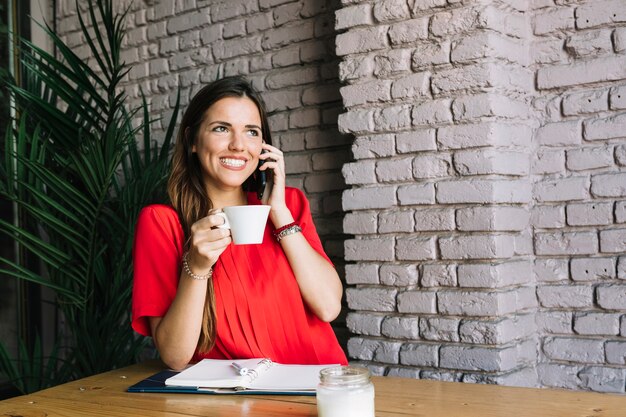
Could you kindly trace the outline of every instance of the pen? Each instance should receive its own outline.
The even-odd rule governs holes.
[[[237,362],[232,362],[232,367],[236,369],[238,371],[239,375],[243,376],[247,375],[249,371],[248,368],[243,367],[236,363]]]

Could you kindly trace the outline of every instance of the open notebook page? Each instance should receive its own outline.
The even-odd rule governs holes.
[[[249,383],[253,376],[253,372],[247,375],[241,376],[237,370],[232,366],[232,362],[236,362],[242,367],[252,370],[265,367],[264,363],[264,359],[258,359],[232,360],[224,360],[204,359],[165,381],[165,385],[172,386],[201,387],[216,387],[221,388],[246,387]]]
[[[319,381],[319,374],[322,369],[336,365],[285,365],[272,362],[266,359],[226,360],[205,359],[165,381],[165,385],[170,386],[193,387],[212,389],[213,388],[227,388],[276,391],[314,391]],[[231,363],[235,362],[241,367],[249,369],[249,374],[241,376]]]
[[[307,390],[315,390],[319,382],[319,375],[321,370],[335,365],[285,365],[274,363],[266,371],[259,374],[258,378],[255,379],[246,387],[255,390],[264,390],[285,391],[296,390],[300,391]]]

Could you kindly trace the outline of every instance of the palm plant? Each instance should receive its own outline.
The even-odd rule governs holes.
[[[48,26],[43,27],[55,46],[58,58],[24,40],[21,40],[20,57],[26,76],[21,85],[5,75],[3,81],[15,99],[16,121],[6,140],[5,158],[0,163],[0,196],[18,205],[20,225],[0,220],[0,232],[10,235],[19,245],[20,260],[0,258],[0,274],[49,288],[54,293],[56,306],[65,324],[57,331],[55,344],[45,366],[41,346],[27,348],[23,343],[16,358],[11,358],[4,346],[0,343],[0,370],[6,373],[20,390],[26,392],[133,363],[145,347],[145,340],[133,334],[129,324],[129,312],[132,283],[132,266],[131,253],[135,221],[142,206],[165,200],[164,186],[169,165],[169,151],[178,109],[177,101],[163,140],[160,144],[152,139],[150,131],[151,122],[145,98],[141,109],[129,110],[126,105],[127,98],[122,83],[130,68],[120,58],[126,12],[114,13],[112,0],[88,0],[86,20],[78,13],[81,28],[96,65],[91,64],[75,54]],[[139,127],[133,127],[133,120],[142,120]],[[37,260],[34,268],[28,258]]]

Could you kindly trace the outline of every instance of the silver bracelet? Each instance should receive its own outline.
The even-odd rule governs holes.
[[[207,280],[211,278],[213,273],[212,267],[208,273],[204,275],[200,275],[194,274],[189,266],[188,261],[188,257],[189,253],[188,251],[183,254],[182,263],[183,269],[186,274],[191,278],[195,279],[196,280]]]
[[[298,225],[297,224],[283,230],[278,234],[276,235],[276,239],[279,243],[284,237],[300,232],[302,232],[302,228]]]

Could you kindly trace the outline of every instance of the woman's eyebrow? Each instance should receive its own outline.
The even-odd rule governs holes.
[[[209,125],[216,124],[220,124],[228,126],[232,126],[233,125],[229,123],[224,121],[217,120],[209,122]]]
[[[230,127],[232,127],[232,124],[228,122],[217,120],[209,122],[209,125],[218,124],[224,125]],[[261,127],[257,125],[253,124],[248,124],[244,126],[246,127],[244,128],[251,128],[261,130]]]

